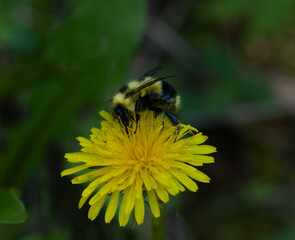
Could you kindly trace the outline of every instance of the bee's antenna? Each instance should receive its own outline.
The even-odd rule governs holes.
[[[176,75],[172,75],[168,76],[158,77],[154,80],[160,81],[165,79],[172,78],[176,77]]]
[[[111,99],[109,99],[100,103],[104,104],[107,104],[112,102],[113,101],[112,97]]]
[[[146,83],[130,92],[126,95],[127,98],[134,95],[135,94],[143,89],[156,83],[157,82],[158,82],[165,79],[176,77],[175,75],[171,75],[171,76],[158,77]]]

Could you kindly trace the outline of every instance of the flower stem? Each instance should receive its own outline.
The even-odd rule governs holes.
[[[159,204],[160,210],[160,217],[158,218],[152,217],[152,229],[154,240],[165,240],[166,238],[165,232],[164,229],[164,209],[163,204]]]

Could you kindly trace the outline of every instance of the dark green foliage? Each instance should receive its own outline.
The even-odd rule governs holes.
[[[100,103],[111,97],[128,79],[130,74],[136,77],[159,65],[165,66],[160,75],[177,75],[169,80],[182,97],[183,104],[179,115],[182,122],[193,125],[209,137],[208,145],[217,146],[216,163],[200,169],[211,177],[212,181],[209,185],[202,185],[197,193],[186,192],[171,200],[165,207],[165,230],[169,239],[239,240],[294,239],[295,211],[294,198],[294,153],[295,137],[294,118],[295,30],[295,0],[260,0],[162,1],[118,0],[64,0],[14,0],[0,2],[0,187],[0,240],[113,239],[152,239],[149,209],[146,208],[145,224],[132,231],[130,227],[120,228],[115,217],[111,224],[104,224],[104,209],[94,223],[87,219],[88,205],[78,210],[78,201],[84,186],[71,185],[69,176],[61,179],[60,172],[66,168],[65,153],[79,151],[79,147],[75,137],[89,135],[91,127],[99,126],[98,110],[111,108]],[[17,187],[20,191],[26,210],[15,192],[9,187]]]
[[[2,92],[6,98],[13,93],[18,95],[17,101],[26,104],[23,108],[29,108],[30,112],[25,115],[21,122],[7,133],[7,147],[4,153],[4,160],[0,169],[0,180],[6,185],[20,185],[27,174],[37,169],[43,157],[44,146],[51,141],[62,140],[68,133],[75,122],[77,112],[87,104],[99,103],[105,94],[107,82],[120,80],[124,77],[129,66],[142,32],[144,16],[143,10],[144,4],[136,1],[129,1],[131,7],[123,7],[119,0],[115,2],[84,1],[75,5],[68,16],[65,16],[58,26],[50,26],[46,29],[40,29],[47,33],[43,48],[38,55],[31,56],[31,66],[27,67],[26,59],[23,59],[22,74],[13,76],[15,78],[5,81],[3,88],[10,92]],[[10,178],[10,171],[15,171],[15,176]],[[12,88],[10,81],[14,82]],[[22,63],[20,58],[19,63]]]
[[[281,32],[289,28],[292,24],[294,15],[295,4],[294,0],[284,0],[280,1],[272,0],[262,0],[258,1],[252,0],[221,0],[219,1],[213,1],[209,4],[205,4],[204,8],[201,8],[201,11],[197,11],[202,15],[202,17],[208,21],[218,21],[221,23],[229,22],[242,21],[246,23],[246,29],[245,33],[250,37],[254,37],[266,35],[268,36],[276,34]]]

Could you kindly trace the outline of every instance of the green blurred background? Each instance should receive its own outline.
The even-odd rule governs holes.
[[[179,114],[182,122],[193,125],[209,137],[208,143],[217,147],[216,163],[200,168],[212,178],[211,184],[201,184],[198,193],[184,192],[166,204],[165,227],[169,239],[234,240],[288,240],[295,239],[295,120],[295,0],[194,0],[155,0],[151,1],[131,0],[49,0],[0,0],[0,223],[0,240],[19,239],[23,240],[114,239],[151,239],[150,216],[147,212],[144,224],[131,231],[131,223],[125,228],[119,228],[116,218],[109,224],[104,224],[104,210],[94,222],[87,219],[88,206],[79,211],[77,206],[83,186],[71,185],[69,177],[61,179],[60,172],[68,166],[63,156],[67,152],[80,151],[75,136],[89,136],[91,126],[99,126],[98,111],[102,109],[110,110],[110,106],[100,103],[108,99],[129,79],[138,77],[155,66],[162,65],[161,75],[178,75],[171,81],[182,97],[183,106]]]

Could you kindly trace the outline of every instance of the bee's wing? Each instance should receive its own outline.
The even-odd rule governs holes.
[[[174,77],[176,76],[166,76],[164,77],[158,77],[153,79],[137,88],[128,93],[126,96],[127,97],[133,96],[135,94],[139,92],[143,89],[156,83],[157,82],[158,82],[165,79]]]
[[[143,80],[147,77],[149,76],[153,76],[155,73],[159,72],[159,71],[162,67],[163,66],[158,66],[150,70],[143,75],[138,79],[138,81],[142,81]]]

